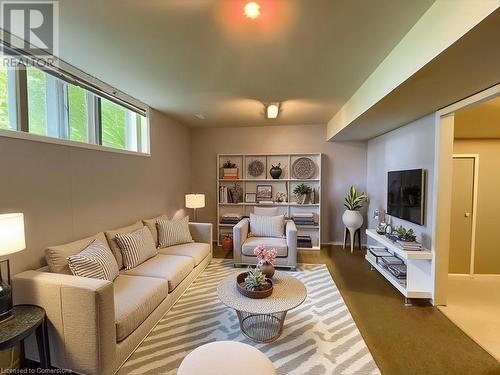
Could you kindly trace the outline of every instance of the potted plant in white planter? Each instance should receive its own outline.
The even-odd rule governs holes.
[[[306,184],[302,183],[303,184],[298,185],[294,188],[293,192],[296,197],[297,203],[301,204],[305,204],[307,199],[312,192],[312,188]]]
[[[345,199],[344,205],[346,209],[342,216],[343,223],[348,229],[350,233],[351,243],[351,252],[353,251],[354,237],[355,232],[362,226],[363,222],[363,217],[359,211],[363,207],[363,203],[367,200],[367,195],[363,192],[359,193],[353,184],[348,190]]]

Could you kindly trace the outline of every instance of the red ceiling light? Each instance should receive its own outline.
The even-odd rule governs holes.
[[[252,1],[252,2],[247,3],[244,8],[244,15],[248,18],[252,19],[253,20],[257,18],[261,15],[260,5],[257,3]]]

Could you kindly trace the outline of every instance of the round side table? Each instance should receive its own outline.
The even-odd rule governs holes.
[[[302,282],[294,277],[287,275],[283,272],[277,271],[272,279],[273,283],[273,291],[270,297],[262,299],[253,299],[243,296],[238,290],[236,284],[237,273],[229,276],[222,280],[218,286],[218,295],[221,302],[236,311],[239,321],[241,330],[244,335],[255,342],[264,343],[272,342],[279,338],[282,332],[285,319],[288,311],[293,309],[303,303],[307,296],[307,292],[306,288]]]
[[[21,345],[21,369],[24,364],[24,340],[33,333],[35,333],[39,353],[40,363],[40,367],[46,369],[50,368],[50,359],[47,328],[45,310],[40,307],[32,305],[15,305],[11,311],[11,318],[1,323],[0,324],[0,350],[6,350],[11,348],[20,343]]]

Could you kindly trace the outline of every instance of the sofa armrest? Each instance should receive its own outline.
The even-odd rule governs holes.
[[[210,223],[189,223],[189,227],[192,238],[196,242],[203,243],[209,243],[212,251],[213,239],[213,225]]]
[[[86,278],[69,275],[35,271],[27,271],[16,275],[12,278],[13,296],[14,304],[33,304],[43,307],[46,312],[48,323],[50,350],[52,365],[61,368],[70,369],[78,373],[93,374],[112,374],[116,352],[116,334],[113,283],[105,280]],[[27,344],[27,353],[34,359],[39,358],[33,341]]]
[[[248,218],[244,218],[237,223],[233,228],[233,258],[235,263],[241,262],[241,258],[242,246],[246,240],[248,236],[249,232],[250,222]]]
[[[288,248],[288,264],[295,266],[297,262],[297,236],[298,232],[295,223],[291,220],[287,220],[285,229],[287,246]]]

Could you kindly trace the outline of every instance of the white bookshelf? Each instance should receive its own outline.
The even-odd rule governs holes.
[[[384,268],[380,266],[367,250],[365,258],[371,265],[375,269],[391,283],[405,298],[405,303],[407,298],[432,298],[433,291],[432,274],[432,265],[433,255],[431,251],[426,249],[419,251],[406,251],[402,249],[396,244],[385,236],[379,234],[373,229],[367,229],[366,233],[368,237],[376,241],[377,245],[385,247],[389,252],[403,260],[407,267],[407,277],[404,284]]]
[[[225,233],[232,233],[233,224],[220,224],[223,213],[237,213],[248,217],[255,207],[279,207],[279,212],[289,218],[296,212],[313,212],[316,226],[297,226],[298,235],[310,235],[313,243],[313,248],[298,248],[302,250],[320,250],[321,228],[321,165],[322,157],[321,153],[304,154],[300,153],[292,154],[283,154],[275,153],[273,154],[218,154],[216,175],[217,187],[217,240],[219,244],[222,237]],[[245,202],[245,193],[256,193],[257,185],[272,185],[273,202],[278,192],[284,192],[287,196],[287,202],[268,204]],[[308,157],[316,163],[316,174],[310,179],[299,179],[293,178],[291,170],[292,165],[299,157]],[[219,190],[221,186],[233,187],[235,183],[240,184],[243,190],[243,201],[236,203],[220,203]],[[302,204],[297,203],[293,194],[293,189],[302,182],[315,190],[315,201],[310,203]],[[238,171],[238,180],[223,179],[221,169],[224,163],[229,160],[237,165]],[[262,177],[254,178],[248,174],[248,165],[254,160],[260,160],[265,166]],[[272,165],[276,165],[280,162],[283,172],[279,179],[273,179],[269,172]]]

